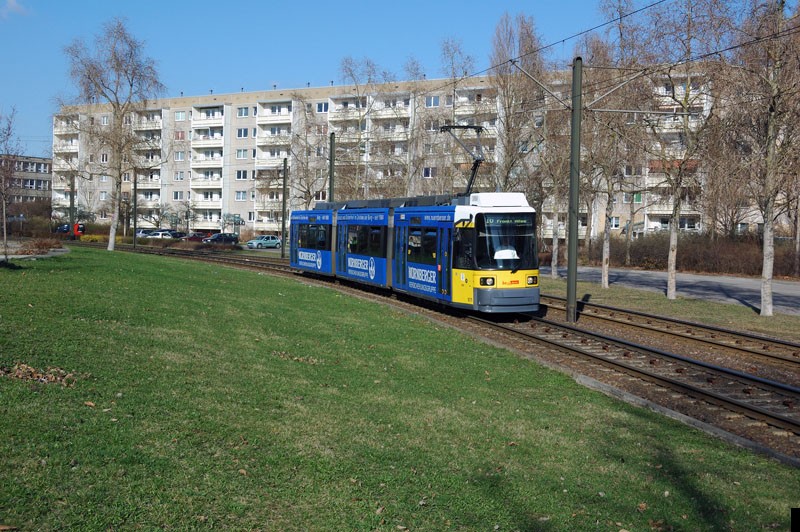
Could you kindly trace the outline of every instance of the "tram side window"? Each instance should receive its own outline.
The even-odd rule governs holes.
[[[298,247],[308,249],[316,249],[323,250],[330,249],[330,237],[328,229],[328,226],[320,225],[305,225],[300,227],[299,236],[299,243]]]
[[[386,258],[386,227],[376,226],[349,225],[348,228],[348,252],[381,258]]]
[[[475,265],[474,250],[475,230],[471,228],[457,229],[454,241],[454,267],[458,269],[473,269]]]
[[[433,265],[436,264],[436,233],[435,229],[423,228],[411,228],[408,240],[408,262]]]

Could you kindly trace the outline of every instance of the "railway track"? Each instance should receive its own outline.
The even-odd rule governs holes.
[[[627,325],[640,329],[701,343],[719,348],[730,349],[770,363],[782,364],[789,368],[800,369],[800,344],[784,340],[738,331],[659,316],[647,313],[588,303],[579,303],[579,317],[594,319],[621,325]],[[541,300],[549,309],[566,311],[566,298],[542,295]]]
[[[544,351],[550,352],[544,359],[573,373],[592,377],[598,381],[648,400],[652,403],[713,426],[756,444],[776,451],[784,461],[800,466],[800,388],[690,358],[651,346],[611,337],[553,321],[536,318],[509,323],[501,323],[483,318],[469,317],[474,321],[516,340],[516,350],[532,358],[541,359]]]
[[[653,408],[660,409],[708,431],[724,436],[740,445],[771,454],[784,462],[800,467],[800,346],[788,342],[615,308],[584,304],[579,307],[581,328],[527,315],[514,320],[490,319],[424,307],[395,297],[390,302],[414,313],[424,312],[434,319],[464,331],[465,320],[472,332],[533,359],[604,384],[612,395],[640,398]],[[140,247],[135,251],[294,275],[287,259],[249,254]],[[386,292],[371,293],[339,282],[339,289],[367,298],[387,301]],[[613,322],[617,338],[585,328],[586,317],[601,321],[604,330]],[[558,307],[559,298],[541,296],[550,311]],[[709,360],[708,351],[715,351]]]

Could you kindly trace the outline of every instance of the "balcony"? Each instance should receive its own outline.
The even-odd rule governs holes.
[[[397,106],[395,107],[383,107],[379,109],[374,109],[370,111],[370,117],[374,119],[408,118],[410,114],[409,107],[401,106]]]
[[[339,107],[330,112],[329,113],[329,121],[333,122],[333,121],[365,119],[366,114],[366,110],[362,108],[349,107],[345,108]]]
[[[152,179],[145,177],[139,177],[136,184],[137,186],[137,190],[160,190],[161,186],[161,183],[160,179]]]
[[[291,134],[279,134],[275,135],[271,134],[265,134],[267,135],[262,135],[257,138],[257,146],[264,146],[287,145],[290,143],[292,137]]]
[[[223,156],[206,157],[202,155],[197,155],[192,158],[191,163],[192,168],[221,168],[223,165]]]
[[[216,200],[197,200],[193,201],[193,205],[195,210],[208,209],[221,209],[222,205],[221,198]]]
[[[59,153],[77,153],[79,150],[79,144],[76,142],[61,142],[53,144],[53,148],[54,152]]]
[[[135,130],[143,130],[162,129],[162,121],[160,117],[152,119],[145,119],[137,120],[133,122],[133,126]]]
[[[267,110],[262,110],[257,117],[257,124],[261,125],[284,124],[290,124],[293,119],[293,113],[285,110],[279,113],[272,113]]]
[[[191,143],[192,147],[196,148],[215,147],[222,147],[224,143],[224,136],[220,134],[211,136],[209,135],[193,135]]]
[[[53,133],[57,135],[78,134],[78,129],[76,123],[73,121],[57,121],[54,126]]]
[[[192,117],[192,127],[197,128],[222,127],[224,122],[224,115],[221,113],[210,115],[206,115],[195,110]]]
[[[282,168],[283,164],[283,160],[286,156],[279,156],[271,157],[262,155],[257,158],[255,164],[257,170],[270,170],[275,169]]]
[[[201,178],[194,178],[191,180],[190,187],[193,189],[217,189],[221,190],[222,184],[221,177],[217,177],[211,178],[199,177]]]

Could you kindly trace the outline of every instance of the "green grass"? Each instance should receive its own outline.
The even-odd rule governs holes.
[[[567,377],[423,319],[295,281],[167,258],[75,248],[68,256],[21,263],[22,270],[0,270],[0,367],[23,363],[42,369],[56,367],[75,373],[77,382],[68,387],[0,376],[0,524],[29,529],[209,528],[287,530],[565,530],[681,530],[790,528],[790,508],[800,506],[800,477],[796,470],[726,444],[677,423],[578,386]]]

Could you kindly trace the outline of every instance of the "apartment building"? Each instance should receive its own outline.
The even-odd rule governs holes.
[[[13,178],[10,188],[10,204],[23,204],[33,202],[50,202],[52,193],[51,187],[52,179],[52,158],[25,156],[12,156],[0,154],[0,165],[13,165]]]
[[[334,136],[334,200],[462,192],[479,147],[485,161],[480,168],[479,189],[493,190],[498,186],[493,173],[505,155],[500,141],[503,107],[489,77],[475,77],[454,83],[449,80],[430,80],[362,86],[335,86],[168,98],[151,101],[133,117],[125,117],[126,124],[137,136],[135,170],[123,172],[120,204],[125,227],[131,227],[134,203],[139,227],[168,227],[182,230],[275,233],[281,230],[285,186],[287,213],[330,199],[331,132]],[[91,145],[89,128],[108,126],[112,118],[107,107],[97,105],[66,108],[53,118],[53,212],[67,213],[71,198],[81,212],[94,214],[96,222],[111,221],[113,188],[108,168],[115,155],[104,145]],[[618,193],[611,229],[657,230],[669,222],[672,207],[652,191],[659,179],[657,161],[644,161],[640,166],[628,165],[624,171],[642,182],[640,191]],[[564,237],[565,208],[550,198],[544,202],[540,218],[544,238],[550,238],[555,229]],[[590,225],[592,235],[600,234],[604,226],[604,200],[598,198],[592,208],[580,213],[581,237]],[[681,223],[688,230],[699,230],[701,214],[688,204]],[[439,129],[450,124],[482,127],[480,136],[473,130],[459,130],[457,141]],[[700,108],[692,119],[703,116]]]

